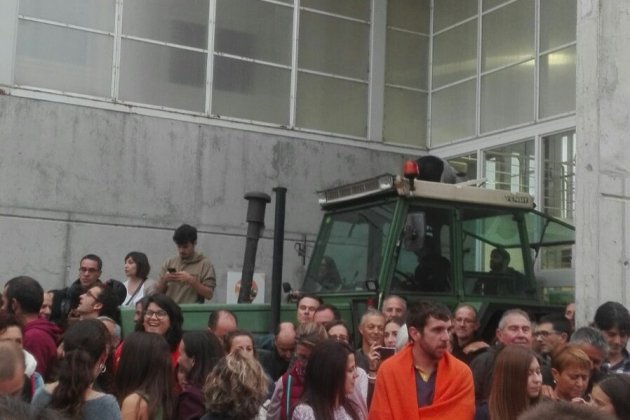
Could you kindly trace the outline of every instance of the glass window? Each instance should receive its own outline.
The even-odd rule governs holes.
[[[386,49],[385,80],[386,83],[409,87],[420,89],[427,89],[428,75],[428,60],[429,38],[424,36],[388,29],[387,32]]]
[[[535,34],[534,29],[535,9],[534,11],[535,2],[530,0],[520,0],[489,13],[483,16],[482,51],[482,72],[526,60],[534,56]]]
[[[522,245],[523,239],[520,235],[519,224],[522,219],[517,211],[512,211],[488,209],[463,209],[461,213],[462,220],[463,240],[462,247],[465,293],[469,295],[494,296],[512,295],[526,297],[535,295],[536,290],[527,279],[527,271],[524,265],[524,258]]]
[[[98,30],[113,32],[115,21],[115,0],[20,0],[19,5],[20,14],[25,16],[75,25]]]
[[[477,1],[447,0],[440,0],[438,1],[434,1],[434,32],[438,31],[476,15],[478,10],[477,5]]]
[[[509,0],[483,0],[483,10],[485,11],[504,3],[508,1]]]
[[[477,19],[465,24],[458,26],[447,31],[434,36],[434,48],[432,64],[433,66],[433,86],[437,87],[448,84],[477,74]]]
[[[451,259],[451,232],[452,212],[448,209],[444,209],[414,206],[410,208],[405,227],[401,238],[398,259],[392,284],[392,292],[397,292],[450,293],[454,290]]]
[[[286,65],[290,65],[292,49],[291,42],[293,19],[293,9],[257,0],[221,0],[217,1],[216,20],[215,51]]]
[[[430,0],[387,0],[387,16],[388,26],[394,27],[420,33],[429,34],[430,12]]]
[[[543,118],[565,113],[575,111],[576,101],[576,47],[573,46],[540,56],[540,78],[539,82],[540,98],[539,115]]]
[[[297,99],[297,111],[296,126],[363,137],[367,136],[367,84],[360,83],[305,73],[299,72],[298,76]]]
[[[384,129],[383,138],[387,142],[407,144],[417,146],[426,146],[427,98],[427,94],[425,93],[390,87],[385,87],[384,114]]]
[[[222,57],[215,57],[214,68],[212,114],[229,116],[260,121],[265,121],[283,125],[289,124],[290,70],[283,69]]]
[[[542,202],[545,213],[570,223],[574,223],[575,201],[575,174],[576,152],[576,139],[575,130],[551,135],[543,137],[543,183],[544,193]]]
[[[577,7],[577,0],[546,0],[540,2],[540,51],[545,51],[576,41]]]
[[[186,0],[184,8],[180,0],[135,0],[124,2],[122,33],[129,35],[198,48],[206,49],[208,36],[209,0]]]
[[[432,99],[431,122],[431,145],[433,146],[450,142],[454,140],[472,136],[475,134],[476,102],[476,81],[472,80],[432,93]]]
[[[366,285],[367,281],[377,282],[383,254],[383,250],[393,215],[395,203],[388,203],[372,207],[359,209],[326,215],[309,265],[302,290],[306,292],[322,293],[349,290],[367,290]]]
[[[300,30],[298,62],[299,68],[367,80],[369,65],[369,25],[310,12],[302,11],[300,17]]]
[[[477,173],[477,153],[472,153],[467,155],[462,156],[448,159],[448,163],[459,173],[464,174],[465,180],[474,180],[478,178]]]
[[[131,40],[122,39],[122,46],[119,97],[124,100],[201,112],[205,111],[205,83],[207,54]]]
[[[535,173],[536,165],[534,151],[534,141],[531,140],[520,143],[489,150],[484,153],[484,175],[487,180],[486,187],[492,189],[501,190],[505,190],[513,192],[524,192],[534,195],[536,178]]]
[[[113,37],[39,23],[21,20],[18,27],[18,34],[16,51],[15,84],[48,88],[63,91],[105,97],[111,97],[112,64],[113,50]]]
[[[487,132],[506,128],[534,120],[534,74],[535,68],[534,59],[522,64],[482,76],[481,85],[481,132]]]
[[[370,0],[345,0],[341,1],[337,0],[301,0],[299,4],[303,7],[319,10],[325,12],[342,15],[368,21],[370,17]]]

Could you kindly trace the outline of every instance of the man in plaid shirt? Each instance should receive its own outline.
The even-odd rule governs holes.
[[[609,301],[601,305],[597,310],[594,319],[595,326],[601,331],[609,346],[608,358],[605,365],[609,373],[623,373],[630,374],[630,354],[626,348],[630,332],[630,313],[621,303]]]

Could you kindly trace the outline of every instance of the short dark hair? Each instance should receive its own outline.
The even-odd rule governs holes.
[[[208,318],[208,326],[211,330],[215,330],[219,319],[222,313],[227,314],[233,317],[237,325],[238,325],[238,319],[235,313],[227,309],[218,309],[220,310],[211,311]]]
[[[301,300],[303,300],[305,298],[310,298],[316,300],[321,305],[323,304],[323,300],[318,296],[311,294],[307,294],[309,293],[305,294],[301,294],[298,299],[296,303],[296,307],[299,307]]]
[[[330,310],[333,314],[335,320],[340,320],[341,318],[341,314],[338,308],[335,306],[331,304],[320,304],[320,305],[315,311],[315,313],[320,312],[326,310]]]
[[[22,311],[27,314],[38,314],[42,305],[44,291],[40,284],[34,279],[27,276],[19,276],[11,279],[6,283],[6,288],[5,299],[7,300],[9,311],[12,312],[11,305],[11,300],[14,299],[19,303]]]
[[[413,305],[410,309],[407,316],[407,323],[408,327],[414,327],[421,332],[426,325],[429,318],[432,317],[439,320],[446,321],[450,320],[453,317],[450,311],[444,304],[437,302],[422,301]]]
[[[102,264],[103,266],[102,260],[100,257],[94,254],[88,254],[84,256],[83,256],[80,261],[81,262],[86,259],[94,261],[97,263],[97,267],[98,271],[102,271]]]
[[[566,334],[567,340],[568,341],[571,335],[572,330],[570,321],[561,314],[550,314],[540,318],[538,324],[548,323],[552,324],[552,328],[557,332]]]
[[[97,302],[101,303],[102,307],[99,312],[99,316],[106,316],[110,318],[117,324],[121,325],[121,314],[119,306],[120,305],[119,298],[113,288],[106,285],[96,285],[92,287],[99,287],[101,291],[96,300]]]
[[[184,245],[188,243],[195,244],[197,240],[197,228],[187,224],[183,224],[177,228],[174,233],[173,237],[173,241],[178,245]]]
[[[124,262],[129,258],[133,260],[136,265],[136,277],[145,280],[147,279],[150,271],[150,265],[147,256],[143,252],[133,251],[128,253],[125,257]]]
[[[597,328],[603,331],[609,330],[613,328],[618,328],[621,332],[630,333],[630,314],[627,308],[620,303],[611,301],[608,301],[597,308],[594,318],[594,323]]]

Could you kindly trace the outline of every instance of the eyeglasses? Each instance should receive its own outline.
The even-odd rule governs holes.
[[[85,292],[85,295],[89,296],[89,297],[98,302],[98,297],[96,296],[88,290],[88,291]]]
[[[92,274],[97,272],[100,271],[96,268],[94,268],[80,267],[79,271],[82,273],[88,273]]]
[[[151,318],[154,316],[159,319],[162,319],[168,316],[168,314],[166,311],[162,310],[155,311],[147,310],[144,315],[147,318]]]

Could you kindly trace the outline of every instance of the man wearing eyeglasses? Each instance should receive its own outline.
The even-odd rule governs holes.
[[[570,337],[571,327],[570,321],[560,314],[551,314],[541,318],[537,326],[533,335],[543,362],[541,367],[541,371],[543,375],[543,384],[548,385],[553,385],[553,377],[551,374],[551,358],[550,356],[555,349],[560,346],[567,343]]]
[[[460,360],[469,365],[474,358],[486,350],[489,346],[488,344],[477,337],[477,332],[480,327],[477,317],[477,312],[475,308],[467,304],[460,304],[456,309],[454,313],[453,323],[454,327],[451,336],[451,340],[452,354]]]

